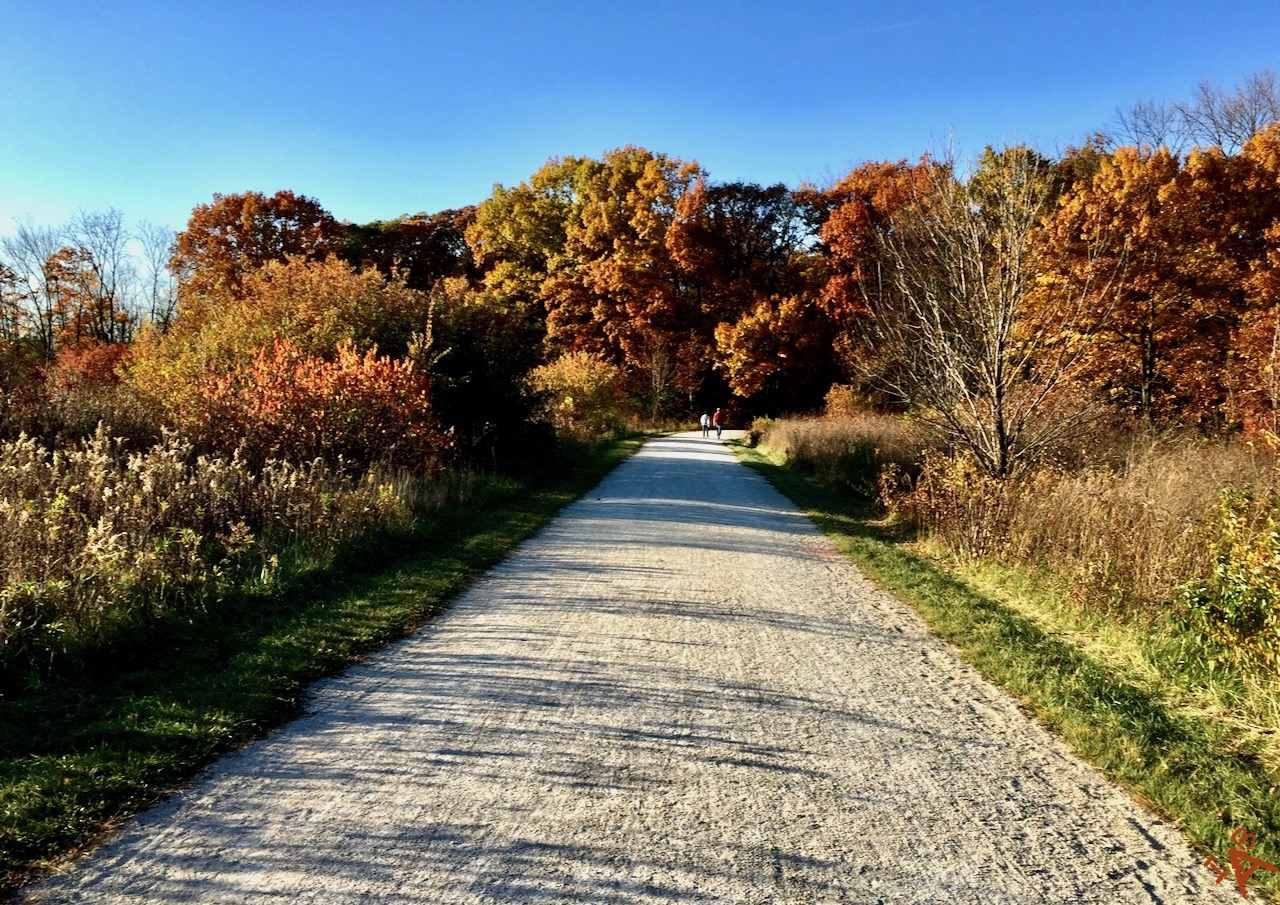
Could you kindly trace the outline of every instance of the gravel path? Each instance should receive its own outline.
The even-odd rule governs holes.
[[[121,835],[62,875],[27,891],[30,902],[303,903],[773,903],[1240,902],[1231,880],[1221,885],[1181,838],[1088,768],[927,632],[915,614],[870,584],[795,508],[715,441],[691,434],[652,442],[483,579],[424,631],[315,690],[306,715],[272,737],[222,761],[191,788],[129,823]]]

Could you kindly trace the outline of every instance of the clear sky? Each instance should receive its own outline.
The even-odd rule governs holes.
[[[1056,151],[1107,125],[1118,108],[1142,99],[1187,100],[1202,79],[1231,88],[1256,70],[1280,70],[1280,0],[1110,0],[994,0],[983,2],[824,0],[581,0],[420,0],[204,0],[0,0],[0,232],[20,216],[57,226],[79,210],[120,209],[130,223],[146,220],[182,229],[193,206],[221,193],[289,189],[315,198],[337,218],[363,222],[481,202],[497,183],[518,184],[554,155],[594,156],[631,143],[702,164],[717,181],[829,182],[865,160],[915,158],[952,140],[961,153],[976,154],[984,145],[1026,142]]]

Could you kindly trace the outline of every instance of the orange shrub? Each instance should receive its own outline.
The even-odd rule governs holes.
[[[276,338],[284,338],[304,352],[332,357],[343,342],[351,343],[362,352],[375,346],[397,356],[405,352],[416,334],[428,329],[431,303],[426,294],[406,288],[400,280],[388,280],[374,269],[359,271],[337,258],[315,261],[294,258],[284,262],[272,262],[244,276],[240,293],[213,294],[185,304],[181,315],[168,332],[145,326],[135,340],[126,379],[141,400],[163,413],[169,422],[186,426],[201,409],[199,385],[204,375],[229,372],[246,365]]]
[[[84,339],[76,343],[60,347],[53,367],[48,376],[59,387],[63,388],[83,385],[96,386],[119,383],[119,370],[127,362],[131,349],[129,343],[117,342],[108,343],[92,339]]]
[[[286,339],[276,339],[271,347],[260,351],[251,361],[222,374],[207,373],[201,380],[193,433],[214,450],[230,452],[244,445],[250,457],[259,461],[271,458],[304,461],[320,458],[331,461],[340,458],[354,464],[385,462],[430,470],[442,465],[450,444],[438,428],[431,408],[429,380],[407,360],[378,356],[374,348],[361,355],[349,341],[341,344],[333,361],[303,351]]]

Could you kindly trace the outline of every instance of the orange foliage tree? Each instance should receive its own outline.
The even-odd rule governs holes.
[[[839,358],[840,378],[856,387],[860,395],[886,403],[891,401],[878,390],[882,375],[895,367],[865,336],[870,318],[884,289],[886,264],[882,257],[882,240],[895,216],[929,193],[937,166],[928,156],[917,162],[869,162],[857,167],[827,190],[805,189],[801,195],[822,220],[818,235],[822,252],[817,301],[828,322],[832,347]]]
[[[832,187],[819,194],[811,191],[812,203],[827,211],[819,233],[826,255],[826,276],[820,297],[825,309],[839,325],[847,326],[867,315],[881,284],[880,238],[889,227],[893,217],[914,201],[928,194],[936,165],[927,156],[914,165],[906,161],[867,163],[855,168]]]
[[[694,310],[682,290],[665,238],[679,198],[698,172],[697,165],[630,147],[607,153],[601,161],[588,161],[576,174],[577,205],[565,228],[565,266],[558,268],[544,290],[551,342],[562,349],[585,348],[607,354],[626,370],[648,382],[652,394],[656,396],[666,391],[655,382],[681,349]]]
[[[1274,125],[1249,139],[1235,158],[1231,183],[1236,202],[1242,207],[1228,225],[1237,256],[1232,278],[1238,280],[1242,293],[1242,304],[1226,365],[1224,381],[1228,397],[1228,416],[1248,427],[1265,427],[1273,433],[1280,432],[1280,125]]]
[[[785,406],[787,400],[801,398],[797,385],[808,387],[810,396],[826,392],[834,380],[829,368],[831,341],[830,325],[811,295],[788,295],[761,299],[732,322],[722,322],[715,330],[720,366],[735,394],[744,398],[756,398],[759,405]]]
[[[736,394],[752,398],[753,407],[770,410],[799,408],[820,399],[831,379],[830,330],[814,309],[816,217],[814,208],[781,184],[767,187],[749,183],[714,184],[700,177],[679,201],[666,237],[686,293],[691,295],[690,344],[704,371],[713,368]],[[699,384],[714,387],[716,382],[703,375]],[[794,355],[802,344],[806,351]]]
[[[318,260],[343,250],[342,226],[313,199],[286,190],[269,197],[257,192],[227,195],[215,194],[211,204],[196,205],[185,230],[177,234],[170,266],[179,278],[183,307],[190,308],[201,298],[221,290],[238,293],[246,274],[270,261],[282,261],[291,255]]]
[[[55,345],[73,345],[85,341],[100,343],[119,343],[128,341],[133,334],[134,319],[125,309],[115,291],[105,291],[96,262],[91,252],[84,248],[64,247],[51,256],[46,266],[47,277],[55,288],[56,300],[52,312]]]
[[[1092,298],[1093,305],[1108,312],[1105,325],[1086,345],[1082,379],[1112,403],[1148,420],[1177,420],[1205,427],[1225,427],[1248,421],[1270,405],[1261,387],[1271,359],[1275,333],[1267,251],[1280,208],[1276,201],[1275,131],[1258,135],[1240,155],[1228,156],[1220,148],[1192,149],[1183,162],[1165,149],[1153,151],[1122,146],[1102,160],[1096,177],[1068,192],[1046,235],[1057,256],[1050,273],[1062,274],[1095,265],[1099,247],[1123,268],[1120,292]],[[1097,240],[1104,231],[1116,238],[1101,244]]]
[[[430,290],[443,280],[468,274],[472,270],[471,254],[465,238],[467,228],[475,221],[476,207],[467,207],[456,210],[447,210],[429,216],[424,213],[370,224],[344,226],[346,247],[343,257],[362,268],[375,267],[385,276],[400,278],[411,289]]]
[[[482,287],[490,302],[522,310],[530,320],[544,320],[549,348],[555,353],[580,350],[601,354],[622,368],[633,389],[655,397],[671,392],[691,320],[690,303],[666,243],[666,234],[680,197],[698,173],[698,166],[632,146],[608,152],[600,161],[584,158],[554,159],[514,190],[500,187],[477,211],[477,222],[467,235],[478,264],[483,268]]]

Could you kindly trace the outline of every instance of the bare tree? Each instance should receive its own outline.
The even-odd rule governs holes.
[[[1280,93],[1274,71],[1265,70],[1252,75],[1231,93],[1207,81],[1199,84],[1192,102],[1173,105],[1183,121],[1183,130],[1197,145],[1221,147],[1228,154],[1237,153],[1253,135],[1272,123],[1280,122]]]
[[[142,300],[146,309],[145,318],[161,330],[166,331],[172,323],[177,313],[178,282],[169,266],[174,250],[176,233],[170,228],[144,221],[137,230],[136,237],[140,246],[142,269],[140,275],[142,286]]]
[[[1099,329],[1106,316],[1095,300],[1108,297],[1119,273],[1091,274],[1076,285],[1047,286],[1040,278],[1045,245],[1036,241],[1036,231],[1057,196],[1044,157],[1018,147],[989,157],[988,165],[966,185],[954,178],[954,163],[937,166],[928,190],[915,199],[881,236],[882,279],[879,298],[867,301],[872,310],[868,336],[878,356],[896,363],[879,371],[885,389],[916,409],[954,444],[969,450],[988,473],[1002,477],[1073,432],[1088,412],[1056,410],[1049,416],[1056,394],[1079,361],[1081,344],[1074,341]]]
[[[14,234],[0,239],[0,245],[4,258],[3,262],[15,278],[13,282],[18,303],[24,306],[30,314],[31,338],[40,355],[51,360],[54,354],[56,331],[56,321],[62,291],[57,269],[52,263],[55,255],[63,246],[61,230],[36,225],[31,219],[16,221]]]
[[[1113,144],[1153,148],[1167,147],[1173,154],[1180,154],[1186,147],[1189,139],[1184,118],[1177,105],[1150,100],[1136,102],[1132,107],[1117,110],[1109,136]]]
[[[1192,146],[1218,147],[1228,154],[1236,154],[1252,136],[1273,123],[1280,122],[1280,89],[1274,71],[1264,70],[1251,75],[1240,85],[1230,92],[1208,81],[1200,82],[1191,101],[1163,102],[1152,100],[1140,101],[1130,107],[1118,109],[1106,136],[1113,145],[1129,145],[1154,149],[1165,147],[1175,154],[1182,154]]]
[[[79,212],[66,230],[66,239],[78,250],[94,278],[85,289],[87,297],[88,336],[105,342],[121,342],[130,340],[137,313],[131,311],[129,298],[137,284],[137,274],[128,248],[131,238],[120,211],[111,209],[103,212]]]

